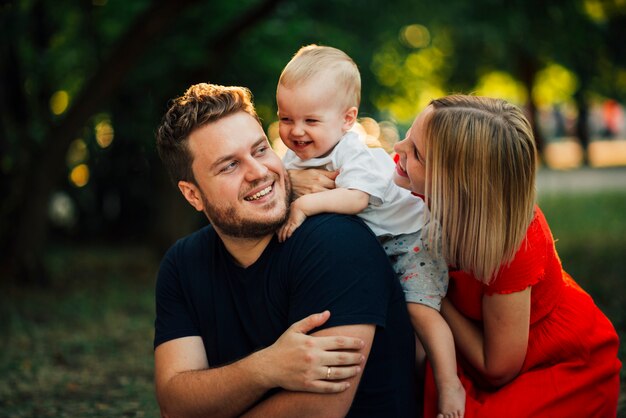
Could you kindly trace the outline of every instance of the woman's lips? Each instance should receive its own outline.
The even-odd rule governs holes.
[[[408,175],[405,170],[401,167],[400,163],[399,161],[396,165],[396,172],[399,176],[404,177],[408,177]]]

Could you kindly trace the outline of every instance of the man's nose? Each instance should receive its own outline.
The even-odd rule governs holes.
[[[268,168],[266,166],[256,159],[252,158],[249,162],[247,171],[246,172],[246,180],[251,181],[258,180],[258,179],[266,177],[268,172]]]

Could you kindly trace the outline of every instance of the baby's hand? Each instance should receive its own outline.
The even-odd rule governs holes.
[[[278,232],[278,236],[279,242],[283,242],[287,240],[293,233],[305,220],[307,216],[298,206],[295,202],[291,206],[290,211],[290,215],[288,219],[282,226]]]

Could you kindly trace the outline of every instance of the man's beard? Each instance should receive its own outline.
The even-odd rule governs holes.
[[[261,220],[255,219],[248,219],[240,217],[234,207],[222,208],[215,205],[211,205],[207,200],[205,195],[201,191],[201,196],[205,210],[205,214],[208,218],[213,226],[222,233],[233,238],[258,238],[273,234],[279,229],[289,216],[289,212],[292,190],[290,180],[285,172],[285,199],[284,203],[286,209],[283,214],[278,216],[274,219],[265,219]]]

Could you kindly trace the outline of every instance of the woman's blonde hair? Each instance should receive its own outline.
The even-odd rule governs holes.
[[[344,100],[347,107],[359,107],[361,96],[361,80],[358,68],[354,61],[344,52],[336,48],[312,44],[303,47],[299,50],[284,68],[279,79],[278,86],[292,87],[305,82],[319,75],[330,72],[335,78],[339,96]]]
[[[495,279],[500,266],[509,264],[522,243],[534,213],[537,152],[531,126],[520,109],[504,100],[464,95],[452,95],[431,102],[432,111],[425,121],[426,184],[430,184],[426,191],[432,216],[437,221],[442,237],[442,254],[451,265],[470,273],[486,285]]]

